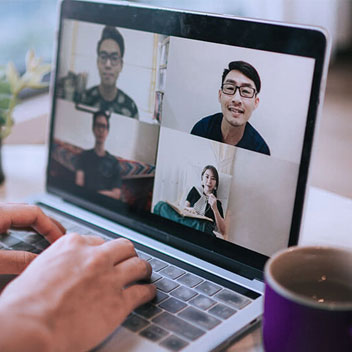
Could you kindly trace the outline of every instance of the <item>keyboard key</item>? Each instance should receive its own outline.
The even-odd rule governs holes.
[[[227,304],[237,309],[241,309],[250,303],[251,301],[245,297],[236,293],[232,291],[226,290],[221,291],[223,292],[218,293],[215,297],[226,304]]]
[[[143,252],[139,251],[136,251],[138,256],[142,259],[148,261],[151,259],[152,259],[152,257]]]
[[[34,244],[42,240],[43,238],[44,237],[40,235],[35,233],[26,233],[28,234],[23,234],[22,239],[23,241],[27,243]]]
[[[26,251],[31,252],[36,249],[35,247],[30,244],[23,242],[19,242],[21,243],[17,243],[17,244],[12,246],[12,249],[22,251]]]
[[[168,295],[158,290],[156,292],[156,296],[154,298],[151,302],[155,304],[157,304],[163,301],[170,296],[168,296]]]
[[[152,267],[153,271],[157,272],[166,267],[167,266],[169,265],[159,260],[155,259],[151,259],[149,262]]]
[[[204,331],[181,319],[166,312],[162,313],[152,320],[154,323],[159,325],[166,329],[171,331],[184,338],[191,341],[195,340],[201,336],[205,333]]]
[[[174,335],[171,335],[160,343],[160,346],[164,347],[169,350],[171,351],[175,351],[175,352],[179,351],[188,345],[189,344],[185,341]]]
[[[60,223],[63,226],[67,229],[72,223],[72,222],[65,218],[60,216],[53,212],[45,211],[46,215],[54,219]]]
[[[136,332],[149,325],[149,322],[146,320],[132,313],[133,314],[130,314],[122,324],[124,327],[134,332]]]
[[[218,304],[209,310],[209,314],[210,313],[222,319],[227,319],[235,313],[236,311],[227,306],[220,303]]]
[[[152,324],[146,328],[139,333],[142,336],[146,338],[151,341],[155,342],[167,336],[169,333],[165,330],[160,327],[153,324]]]
[[[135,311],[136,313],[142,316],[147,319],[149,319],[153,317],[162,311],[161,309],[150,303],[148,303],[138,307]]]
[[[207,310],[208,309],[216,303],[217,302],[203,295],[198,295],[198,296],[191,300],[189,303],[203,310]]]
[[[182,286],[180,287],[171,292],[171,295],[184,301],[187,301],[198,294],[193,290],[183,286]]]
[[[170,265],[170,266],[167,267],[160,272],[162,275],[166,276],[171,279],[175,279],[179,277],[185,273],[186,272],[176,267]]]
[[[150,282],[153,283],[155,282],[161,278],[162,278],[162,276],[154,272],[153,271],[150,278]]]
[[[205,281],[204,280],[196,276],[189,273],[187,273],[180,278],[177,281],[189,287],[194,287],[203,281]]]
[[[12,247],[12,246],[17,244],[21,242],[21,240],[15,237],[10,235],[4,234],[5,235],[0,235],[0,241],[8,247]]]
[[[170,297],[170,298],[159,304],[159,308],[160,307],[171,313],[176,313],[180,311],[182,309],[188,305],[183,302],[174,298]]]
[[[84,228],[81,228],[83,227],[72,223],[68,223],[68,227],[67,225],[66,230],[69,232],[73,232],[81,234],[85,233],[84,232]]]
[[[156,287],[162,291],[168,293],[172,291],[174,289],[179,286],[179,284],[175,282],[165,278],[159,280],[155,283]]]
[[[96,233],[89,229],[88,229],[81,227],[77,227],[77,230],[73,231],[79,233],[80,235],[89,236],[97,236],[97,234],[100,238],[99,234]]]
[[[208,281],[205,281],[196,287],[196,290],[206,295],[211,296],[220,291],[222,288]]]
[[[187,307],[187,308],[178,314],[178,316],[190,322],[195,324],[208,330],[210,330],[216,326],[221,323],[221,321],[206,313],[192,307]]]
[[[12,237],[14,237],[22,241],[24,236],[30,232],[28,231],[17,230],[9,229],[7,232],[8,235]],[[43,238],[42,236],[38,235],[39,236],[42,238]]]
[[[43,238],[42,240],[36,243],[35,242],[35,247],[36,247],[43,250],[50,246],[50,242]]]

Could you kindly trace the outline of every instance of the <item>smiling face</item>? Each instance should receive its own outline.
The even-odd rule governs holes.
[[[121,57],[121,51],[119,46],[117,42],[111,39],[106,39],[102,41],[100,46],[97,60],[97,64],[101,81],[101,85],[109,87],[116,87],[116,82],[123,65]],[[111,58],[119,58],[116,65],[116,60],[112,60]]]
[[[217,186],[217,181],[216,177],[211,169],[208,169],[203,173],[202,178],[202,183],[203,189],[205,194],[211,194]]]
[[[252,113],[256,108],[259,103],[259,98],[255,95],[251,98],[242,97],[240,94],[239,89],[237,89],[234,95],[228,95],[219,90],[219,94],[218,98],[221,105],[221,109],[224,117],[223,122],[229,126],[227,127],[236,127],[245,126],[245,125],[251,116]],[[242,87],[250,87],[256,89],[256,87],[253,81],[238,70],[231,70],[227,75],[224,80],[223,84],[231,84],[235,86]]]

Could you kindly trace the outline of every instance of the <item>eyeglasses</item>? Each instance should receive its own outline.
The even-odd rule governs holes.
[[[101,129],[108,129],[108,125],[107,125],[100,123],[95,123],[94,126],[94,128]]]
[[[231,84],[223,84],[222,87],[222,91],[224,94],[231,95],[235,95],[237,90],[238,89],[239,89],[239,93],[241,97],[249,98],[253,98],[256,93],[256,91],[254,88],[245,86],[238,86]]]
[[[106,64],[107,60],[109,59],[112,66],[116,66],[121,64],[122,62],[122,57],[115,53],[112,53],[110,54],[104,51],[100,51],[102,52],[99,52],[98,57],[99,61],[103,64]]]

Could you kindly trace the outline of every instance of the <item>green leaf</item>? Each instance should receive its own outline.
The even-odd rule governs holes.
[[[8,109],[10,107],[11,99],[12,99],[12,95],[10,94],[1,94],[0,92],[0,109]]]
[[[0,109],[0,128],[6,124],[7,119],[8,115],[7,116],[8,110],[2,109]]]
[[[4,80],[0,80],[0,94],[11,94],[11,88],[9,82]]]

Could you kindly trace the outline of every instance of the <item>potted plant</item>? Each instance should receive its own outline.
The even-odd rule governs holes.
[[[33,50],[29,50],[26,55],[25,61],[26,65],[26,71],[20,76],[13,63],[9,62],[6,66],[0,66],[0,183],[3,183],[4,179],[4,175],[2,167],[1,156],[1,148],[3,140],[11,133],[11,130],[14,123],[13,116],[13,112],[19,101],[18,95],[24,88],[39,89],[47,86],[47,82],[42,82],[42,77],[50,71],[50,64],[42,64],[41,59],[36,57]]]

